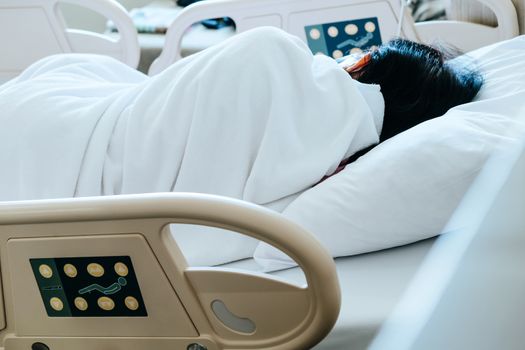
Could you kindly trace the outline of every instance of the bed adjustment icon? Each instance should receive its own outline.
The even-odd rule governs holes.
[[[103,294],[108,295],[114,294],[119,292],[122,288],[122,287],[127,285],[127,282],[125,278],[121,277],[120,276],[116,282],[107,287],[103,287],[98,284],[92,284],[86,287],[79,290],[78,293],[80,295],[93,292],[93,291],[97,291]]]
[[[57,258],[41,258],[29,259],[48,317],[146,317],[147,313],[130,256],[110,256],[108,257],[79,257]]]

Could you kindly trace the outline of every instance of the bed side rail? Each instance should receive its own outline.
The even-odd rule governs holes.
[[[33,344],[42,343],[51,349],[188,349],[306,349],[317,343],[330,331],[338,316],[340,305],[340,291],[334,263],[329,254],[313,236],[279,214],[256,205],[233,199],[201,194],[169,193],[0,203],[0,251],[3,298],[6,319],[0,332],[1,345],[10,349],[30,349]],[[170,223],[195,224],[232,230],[267,242],[289,254],[303,269],[308,286],[299,286],[265,274],[220,268],[192,268],[188,266],[170,231]]]
[[[0,84],[16,76],[31,64],[44,57],[60,53],[78,52],[104,54],[114,57],[134,68],[138,65],[140,50],[137,34],[133,23],[126,10],[115,0],[1,0],[0,5],[0,42],[2,46],[2,53],[0,57]],[[116,24],[120,34],[118,39],[105,35],[85,30],[67,29],[59,7],[59,3],[67,3],[75,5],[94,11],[111,20]]]
[[[497,27],[461,21],[442,20],[416,23],[416,27],[419,37],[422,42],[431,43],[437,41],[448,43],[466,52],[472,50],[500,41],[512,38],[519,35],[519,29],[518,16],[515,8],[511,0],[475,0],[485,5],[494,13],[498,23]]]
[[[132,20],[127,11],[120,3],[114,0],[92,0],[88,1],[80,0],[59,0],[59,2],[75,5],[87,8],[102,15],[113,22],[118,31],[119,36],[116,40],[112,37],[84,30],[70,29],[66,30],[69,41],[73,51],[78,52],[92,53],[109,55],[123,62],[133,68],[137,68],[139,63],[140,55],[140,47],[136,30]]]

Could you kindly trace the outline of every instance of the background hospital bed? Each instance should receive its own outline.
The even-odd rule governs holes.
[[[492,11],[481,3],[480,3],[475,0],[462,0],[460,1],[450,1],[448,10],[448,14],[451,19],[466,21],[488,25],[495,25],[497,22]],[[518,14],[518,18],[521,34],[525,34],[525,0],[512,0]]]
[[[328,23],[353,22],[362,19],[377,20],[377,25],[368,30],[377,41],[377,35],[383,43],[397,35],[402,7],[400,0],[330,0],[314,1],[292,0],[217,0],[199,2],[189,6],[180,13],[168,30],[164,48],[161,54],[152,64],[149,71],[150,75],[157,74],[174,62],[181,58],[181,43],[184,33],[192,24],[209,18],[226,17],[232,18],[236,25],[236,34],[259,26],[275,26],[299,37],[312,46],[318,45],[313,43],[306,30]],[[497,27],[461,21],[435,21],[415,23],[405,7],[401,34],[409,39],[428,43],[438,40],[448,43],[464,51],[469,51],[496,42],[514,37],[520,34],[516,10],[511,0],[476,0],[488,7],[497,19]]]
[[[70,52],[103,54],[111,56],[134,68],[138,65],[140,53],[136,32],[133,24],[126,10],[116,0],[1,0],[0,5],[0,41],[2,48],[2,53],[0,57],[0,83],[4,82],[17,75],[31,64],[39,59],[53,54]],[[119,36],[116,38],[85,30],[67,29],[58,6],[59,3],[67,3],[81,7],[88,11],[94,11],[114,22],[119,31]]]

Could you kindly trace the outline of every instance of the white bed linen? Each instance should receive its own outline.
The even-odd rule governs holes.
[[[458,58],[460,62],[471,57],[478,61],[479,67],[485,79],[484,85],[475,101],[454,107],[444,116],[420,124],[384,142],[325,182],[305,192],[286,208],[282,215],[300,224],[319,239],[334,257],[345,256],[378,250],[413,242],[440,234],[471,184],[492,154],[521,140],[525,124],[525,35],[511,40],[480,49]],[[253,256],[268,269],[286,268],[295,263],[267,244],[261,243]]]
[[[299,194],[336,169],[342,159],[360,149],[377,142],[383,115],[374,116],[358,86],[332,59],[313,55],[301,40],[277,29],[261,28],[238,35],[223,43],[180,61],[153,78],[149,78],[113,60],[99,56],[74,55],[50,57],[31,66],[19,77],[0,87],[0,200],[14,200],[160,192],[197,192],[228,196],[275,208],[277,200],[281,210]],[[181,228],[175,230],[179,242],[191,263],[216,264],[251,256],[257,243],[245,237],[238,238],[219,232],[206,232],[196,239],[193,231],[185,233]],[[202,240],[215,243],[211,252],[199,248]],[[216,247],[222,247],[221,254],[211,254]],[[376,85],[375,94],[382,103],[382,97]]]

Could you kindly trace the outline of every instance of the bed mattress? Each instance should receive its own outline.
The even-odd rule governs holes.
[[[341,312],[335,326],[327,337],[313,349],[317,350],[366,349],[383,323],[387,318],[402,295],[435,240],[430,238],[413,244],[371,253],[335,259],[342,293]],[[305,277],[300,268],[293,268],[271,273],[296,283],[305,284]],[[257,269],[254,261],[250,259],[225,265],[224,267],[251,270]]]

